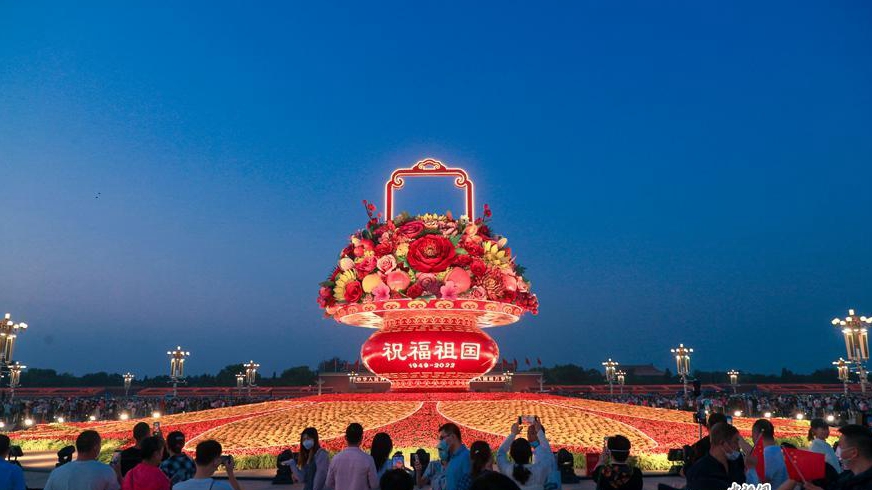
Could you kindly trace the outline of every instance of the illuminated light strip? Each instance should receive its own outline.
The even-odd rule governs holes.
[[[470,221],[474,221],[474,186],[467,173],[464,169],[447,167],[440,161],[429,158],[418,162],[409,169],[397,169],[393,171],[385,187],[385,220],[393,219],[393,198],[395,189],[402,189],[405,183],[403,177],[456,177],[455,186],[466,190],[466,215]]]

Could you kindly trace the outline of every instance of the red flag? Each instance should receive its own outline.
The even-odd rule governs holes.
[[[343,371],[348,371],[349,369],[349,362],[347,361],[346,360],[343,367]]]
[[[782,448],[788,472],[789,478],[798,482],[811,481],[824,478],[826,474],[825,467],[825,456],[821,453],[804,450],[788,448]]]
[[[504,358],[502,358],[502,370],[505,371],[506,371],[507,365],[507,360]]]
[[[513,359],[513,370],[516,371],[517,371],[518,363],[517,358]]]
[[[525,363],[526,361],[527,366],[531,366],[531,362],[530,362],[529,358],[525,358]]]
[[[755,457],[757,461],[756,468],[755,468],[759,479],[761,482],[765,480],[765,468],[762,437],[760,437],[756,443],[752,451],[751,455]]]
[[[538,356],[537,358],[537,362],[538,366],[542,366],[542,362],[540,358]]]
[[[360,359],[358,358],[355,363],[355,371],[358,372],[360,371]]]

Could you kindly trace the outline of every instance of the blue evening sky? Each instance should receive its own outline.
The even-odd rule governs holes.
[[[682,342],[696,349],[695,368],[775,372],[783,366],[803,372],[828,365],[845,351],[839,334],[828,321],[852,307],[872,316],[872,4],[866,2],[105,2],[0,2],[0,309],[30,324],[15,354],[24,364],[82,373],[101,369],[155,375],[167,371],[165,350],[178,344],[192,351],[190,372],[204,372],[253,358],[266,374],[337,355],[353,359],[369,332],[323,319],[314,297],[350,234],[365,222],[362,198],[380,203],[389,171],[428,156],[468,169],[477,185],[477,201],[493,207],[493,229],[507,236],[540,297],[542,314],[491,332],[507,357],[596,366],[605,359],[672,367],[668,349]],[[458,208],[460,199],[448,183],[410,187],[397,198],[414,210]]]

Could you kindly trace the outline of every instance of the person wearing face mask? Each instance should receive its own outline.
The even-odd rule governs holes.
[[[444,490],[467,490],[471,482],[471,462],[468,448],[463,444],[459,427],[453,423],[446,423],[439,427],[439,437],[440,441],[437,446],[442,460],[444,451],[447,456],[448,464],[446,468],[446,478]]]
[[[842,461],[846,468],[835,481],[823,488],[810,482],[797,482],[789,479],[776,490],[791,490],[797,485],[802,485],[803,490],[872,490],[872,432],[867,428],[861,425],[851,424],[840,428],[839,446],[841,450]]]
[[[304,482],[304,490],[323,490],[326,482],[329,465],[329,457],[327,451],[319,445],[318,431],[313,427],[308,427],[302,431],[300,439],[300,447],[297,460],[290,460],[286,462],[293,472],[297,482]]]
[[[818,453],[824,454],[826,463],[830,465],[837,473],[841,472],[842,468],[834,450],[826,441],[830,433],[828,424],[822,418],[816,418],[811,421],[808,437],[810,444],[809,450]]]
[[[543,459],[548,458],[553,462],[552,467],[544,486],[544,490],[560,490],[562,487],[562,480],[560,470],[557,462],[557,458],[552,454],[550,454],[550,447],[541,444],[538,438],[537,425],[544,435],[545,429],[540,422],[537,424],[529,424],[527,427],[527,438],[534,452],[534,461],[538,461]]]
[[[753,441],[763,445],[763,454],[765,474],[760,483],[770,483],[773,488],[778,488],[788,477],[787,469],[782,449],[776,442],[774,438],[774,425],[767,419],[758,419],[752,426],[751,435]]]
[[[746,467],[744,459],[740,451],[739,434],[738,430],[731,425],[724,423],[718,423],[711,428],[709,436],[710,440],[710,449],[708,454],[701,458],[687,470],[687,490],[728,490],[734,482],[741,485],[747,482],[746,477]],[[747,471],[748,476],[756,476],[755,472]],[[748,483],[757,483],[753,481]]]

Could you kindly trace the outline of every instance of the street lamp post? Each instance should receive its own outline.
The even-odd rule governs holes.
[[[838,371],[838,379],[843,383],[845,396],[848,394],[849,372],[849,363],[844,359],[840,357],[838,360],[831,363],[836,366]]]
[[[849,315],[844,319],[834,318],[831,323],[836,327],[841,329],[844,336],[848,360],[856,365],[857,372],[860,379],[861,389],[862,393],[866,394],[866,386],[868,382],[865,364],[869,357],[868,335],[866,324],[872,323],[872,317],[867,318],[866,316],[857,317],[853,309],[849,309]]]
[[[179,345],[175,350],[166,352],[170,359],[170,377],[173,384],[173,397],[177,396],[177,387],[179,383],[184,383],[184,364],[186,357],[190,356],[190,352],[181,350],[183,349]]]
[[[10,399],[14,399],[15,389],[19,384],[21,371],[28,366],[22,365],[18,362],[15,362],[9,365],[9,374],[10,378],[9,382],[10,390]]]
[[[236,381],[236,385],[238,392],[238,396],[242,396],[242,390],[244,386],[245,380],[245,374],[244,374],[240,372],[235,375]]]
[[[623,392],[623,388],[625,384],[625,379],[626,373],[621,370],[617,370],[616,373],[617,381],[620,387],[620,393],[622,396]]]
[[[252,360],[251,359],[248,363],[244,364],[246,381],[247,381],[248,391],[248,396],[251,397],[251,387],[255,386],[257,369],[261,366]]]
[[[731,370],[726,374],[728,374],[730,381],[730,383],[733,389],[734,393],[734,395],[737,391],[738,380],[739,372],[735,370]]]
[[[690,354],[693,353],[693,348],[684,347],[682,342],[677,348],[671,349],[671,353],[675,356],[677,368],[677,372],[680,376],[683,384],[684,395],[686,398],[688,391],[687,382],[690,364]]]
[[[616,367],[620,364],[610,358],[601,364],[604,366],[605,372],[605,376],[610,388],[610,394],[613,395],[613,386],[615,379]]]
[[[125,397],[129,397],[129,391],[131,387],[132,381],[133,381],[135,377],[132,373],[128,372],[123,375],[124,388],[125,392]]]
[[[11,313],[6,313],[0,324],[0,366],[5,367],[9,367],[12,363],[15,341],[19,332],[25,331],[28,327],[27,323],[21,322],[17,323],[11,319]]]

